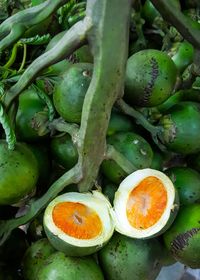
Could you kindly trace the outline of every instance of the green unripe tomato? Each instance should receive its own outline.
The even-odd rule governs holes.
[[[160,135],[161,140],[169,150],[178,153],[185,155],[195,153],[200,151],[200,104],[193,102],[185,101],[175,105],[168,110],[164,116],[160,120],[160,124],[163,126],[163,130]]]
[[[124,98],[130,105],[135,106],[149,107],[156,106],[162,103],[171,95],[175,85],[176,81],[177,73],[177,69],[174,63],[170,57],[165,53],[161,51],[152,49],[146,49],[138,52],[134,54],[128,59],[127,64],[126,74],[125,81],[125,93]]]
[[[57,111],[63,119],[69,122],[80,123],[81,119],[82,109],[85,96],[90,83],[92,75],[93,65],[88,63],[78,63],[73,65],[64,73],[60,82],[56,86],[55,91],[53,96],[53,100],[55,107]]]

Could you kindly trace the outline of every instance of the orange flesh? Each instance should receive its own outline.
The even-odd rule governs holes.
[[[132,190],[129,196],[126,208],[126,212],[128,220],[132,227],[139,229],[146,229],[152,226],[159,220],[163,213],[166,207],[167,203],[167,193],[161,181],[157,178],[153,176],[149,176],[140,182],[137,187]]]
[[[99,217],[95,211],[81,203],[71,202],[61,202],[56,205],[53,210],[52,216],[55,225],[65,233],[70,236],[80,239],[90,239],[94,238],[99,235],[102,231],[102,223]]]

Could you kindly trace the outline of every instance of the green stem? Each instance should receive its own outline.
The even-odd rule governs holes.
[[[82,167],[83,179],[78,186],[81,192],[86,192],[93,187],[97,176],[100,165],[104,157],[106,149],[106,135],[112,107],[122,90],[124,83],[124,79],[128,48],[129,25],[131,5],[131,0],[87,0],[86,17],[90,17],[93,23],[93,27],[88,34],[88,41],[91,46],[94,57],[94,67],[92,79],[88,90],[85,97],[82,113],[81,125],[79,133],[80,144],[79,155],[79,162]]]
[[[36,59],[32,63],[25,71],[22,75],[18,82],[12,87],[10,89],[6,94],[4,102],[5,106],[9,107],[13,100],[31,83],[38,74],[40,72],[47,67],[55,63],[60,61],[70,54],[85,43],[85,38],[87,32],[91,26],[89,20],[83,20],[85,21],[79,22],[70,29],[66,33],[58,43],[50,50],[46,52]]]
[[[2,67],[6,68],[10,68],[12,66],[16,59],[18,47],[19,45],[17,42],[13,47],[11,55],[9,59],[5,65]]]
[[[151,1],[156,8],[160,13],[165,20],[173,25],[187,41],[191,43],[195,48],[200,49],[200,29],[196,29],[192,27],[191,20],[180,11],[179,9],[175,8],[174,4],[174,0],[151,0]]]
[[[160,127],[155,126],[150,123],[143,115],[143,114],[131,107],[127,104],[121,99],[119,100],[118,100],[116,104],[119,109],[124,113],[134,118],[138,124],[139,124],[148,131],[152,134],[155,135],[160,132]]]
[[[25,65],[26,61],[27,53],[27,45],[25,44],[23,44],[23,57],[21,65],[18,71],[20,73],[23,69]]]
[[[137,170],[137,168],[125,157],[119,152],[111,145],[107,145],[107,150],[106,154],[105,159],[111,159],[115,161],[127,174],[133,173],[132,172]]]
[[[0,227],[0,245],[7,239],[10,234],[12,230],[30,221],[44,209],[50,201],[54,199],[66,186],[72,184],[76,184],[79,180],[80,182],[80,173],[79,168],[80,167],[76,166],[74,168],[67,172],[63,175],[56,181],[55,181],[44,195],[40,198],[32,202],[29,209],[27,210],[26,214],[18,218],[12,219],[7,221],[3,221]]]

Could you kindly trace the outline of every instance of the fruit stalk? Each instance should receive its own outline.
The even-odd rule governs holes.
[[[93,187],[98,173],[99,167],[104,157],[106,150],[106,133],[113,105],[121,93],[123,87],[126,63],[128,52],[128,43],[129,25],[131,2],[130,0],[120,1],[122,0],[106,0],[96,1],[92,0],[87,3],[86,15],[92,18],[93,26],[88,34],[88,39],[91,46],[94,57],[94,69],[92,79],[85,98],[82,114],[81,125],[79,135],[80,142],[79,157],[79,163],[82,168],[82,180],[79,185],[79,190],[84,193]]]

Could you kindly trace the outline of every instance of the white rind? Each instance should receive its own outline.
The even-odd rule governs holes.
[[[116,193],[115,194],[114,203],[115,224],[116,222],[115,230],[124,235],[134,238],[147,238],[152,236],[160,232],[164,228],[167,223],[169,219],[171,214],[171,209],[172,211],[174,207],[175,197],[175,189],[173,184],[171,180],[163,173],[159,171],[154,169],[147,168],[145,169],[137,170],[125,178],[121,183]],[[140,230],[132,227],[129,222],[127,218],[126,211],[126,207],[127,203],[130,193],[142,180],[149,176],[154,176],[161,180],[164,184],[166,188],[167,194],[167,203],[166,208],[163,214],[156,224],[146,229]]]
[[[97,191],[93,191],[92,193],[86,193],[70,192],[59,196],[52,201],[47,207],[45,211],[44,218],[44,223],[46,227],[52,233],[65,242],[71,245],[79,247],[85,247],[100,246],[111,238],[112,234],[113,234],[115,225],[114,226],[113,210],[111,205],[104,195]],[[55,205],[61,202],[66,202],[64,201],[71,202],[77,202],[82,203],[87,206],[94,210],[98,215],[101,220],[103,228],[101,235],[98,236],[92,239],[87,240],[83,240],[76,238],[70,236],[65,233],[54,224],[52,217],[52,211]]]

